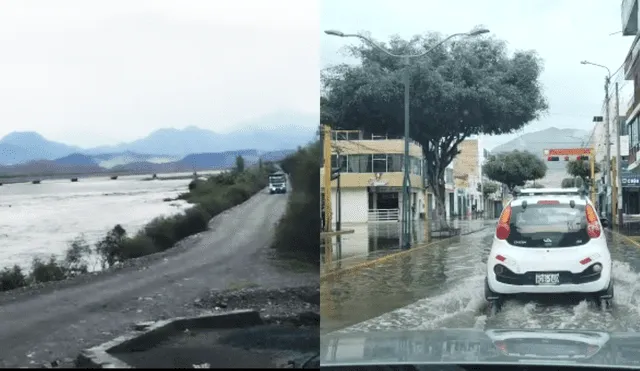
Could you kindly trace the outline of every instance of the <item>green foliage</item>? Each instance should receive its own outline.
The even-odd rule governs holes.
[[[65,279],[67,275],[63,265],[58,262],[55,256],[51,256],[48,261],[43,261],[39,258],[34,258],[32,262],[31,274],[32,280],[35,284],[36,283],[55,281],[59,281]]]
[[[64,264],[64,268],[67,276],[74,276],[88,272],[88,263],[87,258],[92,252],[91,246],[87,243],[83,236],[80,236],[70,242],[70,245],[65,253]]]
[[[15,264],[12,268],[7,267],[0,271],[0,291],[7,291],[26,286],[28,284],[27,277],[23,272],[21,267]]]
[[[320,177],[320,158],[321,152],[320,143],[316,142],[304,148],[299,148],[297,152],[287,157],[280,163],[283,170],[290,175],[291,193],[285,214],[282,219],[278,222],[272,247],[276,249],[281,256],[292,257],[309,262],[315,265],[319,264],[319,255],[320,243],[319,239],[320,227],[320,196],[319,191]]]
[[[239,154],[236,158],[236,162],[235,171],[238,172],[244,172],[245,168],[245,163],[244,158],[240,155]]]
[[[470,135],[482,133],[491,135],[511,133],[537,118],[548,108],[539,79],[542,72],[542,60],[532,51],[520,51],[510,54],[505,43],[492,37],[475,37],[448,42],[434,49],[425,57],[412,59],[409,71],[411,79],[410,136],[424,147],[428,170],[429,184],[444,184],[445,169],[459,152],[458,145]],[[405,68],[403,60],[389,56],[364,43],[348,47],[348,53],[362,63],[351,65],[343,64],[327,68],[322,73],[323,92],[320,101],[322,123],[345,129],[363,129],[368,132],[400,135],[404,134],[403,73]],[[443,35],[433,33],[415,36],[408,42],[397,37],[382,45],[394,54],[419,54],[443,40]],[[433,191],[444,206],[444,190],[434,186]]]
[[[495,183],[496,182],[488,181],[484,180],[482,183],[477,185],[477,191],[483,193],[483,197],[486,198],[490,195],[498,191],[500,187],[499,184]]]
[[[575,178],[563,178],[561,182],[561,188],[574,188],[575,186]]]
[[[591,178],[591,174],[590,161],[576,160],[572,160],[574,161],[569,161],[566,165],[566,170],[568,174],[574,177],[579,177],[585,180]],[[600,166],[596,161],[595,166],[595,173],[600,173]]]
[[[126,230],[119,224],[109,231],[105,237],[96,244],[95,251],[101,259],[102,268],[110,267],[114,265],[115,263],[123,261],[122,245],[126,237]]]
[[[547,166],[538,156],[526,151],[522,152],[516,150],[512,152],[500,153],[489,158],[482,168],[483,172],[489,179],[506,185],[511,191],[517,186],[524,186],[526,182],[543,178],[546,174]]]

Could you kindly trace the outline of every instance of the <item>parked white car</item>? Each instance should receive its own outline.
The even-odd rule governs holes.
[[[608,308],[613,298],[612,262],[602,225],[594,207],[583,189],[572,188],[568,189],[521,189],[504,209],[498,222],[487,264],[485,284],[485,296],[488,301],[491,314],[495,314],[510,295],[523,294],[553,294],[576,293],[597,301],[601,307]]]

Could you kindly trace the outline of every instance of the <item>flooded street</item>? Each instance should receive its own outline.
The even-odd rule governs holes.
[[[483,287],[486,260],[494,232],[491,226],[482,231],[434,243],[384,258],[377,263],[329,274],[325,272],[321,282],[322,333],[340,330],[345,332],[360,331],[410,329],[467,328],[487,329],[496,328],[525,328],[584,329],[614,331],[640,331],[640,300],[636,294],[640,286],[640,249],[622,236],[607,233],[613,261],[613,275],[616,285],[613,311],[603,312],[584,301],[573,303],[541,303],[509,301],[495,318],[487,318]]]

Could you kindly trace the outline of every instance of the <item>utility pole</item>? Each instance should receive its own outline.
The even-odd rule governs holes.
[[[331,160],[331,129],[328,125],[324,125],[323,135],[324,165],[324,171],[323,178],[324,188],[325,228],[325,232],[330,232],[332,229],[332,224],[331,189],[331,177],[332,173]]]
[[[608,75],[605,79],[605,129],[606,133],[605,138],[605,146],[606,150],[605,167],[606,180],[607,184],[605,188],[605,197],[608,196],[608,188],[612,186],[611,167],[611,155],[610,124],[610,105],[609,92],[610,76]],[[607,202],[607,206],[606,210],[608,219],[611,219],[612,210],[611,207],[611,203]]]
[[[403,176],[402,229],[402,235],[401,246],[405,249],[409,249],[411,245],[410,242],[411,231],[410,233],[411,223],[410,190],[411,185],[410,178],[410,163],[409,150],[410,108],[409,104],[410,102],[410,58],[404,58],[405,66],[403,75],[404,81],[404,156],[403,160],[404,167],[403,172]]]
[[[621,177],[621,167],[622,159],[621,154],[620,135],[621,137],[620,128],[621,124],[620,119],[619,94],[619,89],[618,82],[615,83],[616,103],[616,171],[616,192],[615,213],[613,219],[618,218],[618,225],[619,227],[623,225],[623,209],[622,205],[623,201],[623,193]]]

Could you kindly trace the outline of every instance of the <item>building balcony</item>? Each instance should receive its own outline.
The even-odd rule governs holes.
[[[634,86],[634,90],[633,94],[629,97],[627,109],[624,115],[624,120],[628,125],[630,121],[637,117],[640,112],[640,86]]]
[[[638,0],[623,0],[621,4],[622,30],[622,34],[625,36],[637,35],[638,31]]]
[[[341,188],[363,188],[372,187],[395,188],[400,188],[403,184],[403,172],[373,173],[351,173],[345,172],[340,174],[340,184]],[[412,174],[410,176],[411,186],[413,189],[424,190],[422,177],[420,175]],[[323,181],[324,169],[320,168],[320,188],[324,186]],[[337,187],[337,180],[332,180],[332,187]]]
[[[625,59],[624,64],[624,74],[626,80],[634,80],[634,72],[637,71],[637,63],[638,55],[640,51],[640,39],[638,34],[634,40]]]
[[[640,148],[640,143],[638,143],[631,147],[629,147],[629,152],[627,164],[628,164],[626,168],[628,171],[636,173],[640,172],[640,158],[639,154]],[[623,168],[622,165],[623,165],[621,162],[621,168]]]

